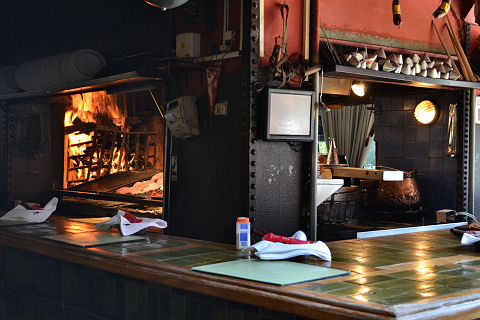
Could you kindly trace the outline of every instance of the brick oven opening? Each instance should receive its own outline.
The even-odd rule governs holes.
[[[144,92],[109,94],[105,91],[99,91],[71,95],[58,98],[65,108],[64,120],[63,181],[63,188],[59,190],[67,207],[72,206],[90,206],[96,209],[128,209],[134,212],[158,215],[162,213],[164,179],[163,178],[164,138],[164,123],[152,99],[151,92]]]

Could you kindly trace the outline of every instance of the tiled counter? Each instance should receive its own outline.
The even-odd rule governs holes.
[[[480,254],[472,247],[459,246],[459,238],[446,231],[438,231],[387,237],[341,241],[328,243],[334,257],[331,263],[312,258],[304,262],[352,271],[347,276],[286,286],[278,286],[191,271],[191,267],[239,259],[241,254],[231,246],[168,236],[157,233],[148,233],[146,241],[82,248],[40,238],[49,235],[93,231],[91,224],[56,218],[42,224],[0,228],[0,274],[1,278],[0,303],[0,317],[11,319],[198,319],[344,319],[348,318],[369,319],[474,319],[480,317]]]

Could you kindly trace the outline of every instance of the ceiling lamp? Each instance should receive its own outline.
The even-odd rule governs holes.
[[[354,93],[358,96],[362,97],[365,95],[366,89],[365,85],[361,82],[355,82],[357,81],[353,82],[351,88]]]
[[[414,112],[414,117],[415,115],[416,120],[423,124],[430,124],[434,122],[437,118],[438,116],[438,112],[437,108],[433,102],[428,100],[424,100],[418,104],[417,105]]]
[[[144,0],[147,4],[160,8],[164,11],[168,9],[171,9],[182,5],[188,1],[189,0]]]

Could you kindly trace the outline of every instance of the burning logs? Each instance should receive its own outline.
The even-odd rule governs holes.
[[[106,175],[121,171],[146,171],[155,169],[156,164],[159,159],[160,154],[158,142],[159,132],[127,132],[96,128],[86,134],[77,132],[79,136],[84,136],[86,139],[78,140],[69,140],[67,147],[67,183],[68,187],[91,180],[97,179]]]

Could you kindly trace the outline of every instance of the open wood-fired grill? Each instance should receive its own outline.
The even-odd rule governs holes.
[[[60,207],[64,206],[74,214],[97,215],[96,210],[105,215],[105,208],[114,213],[117,209],[128,208],[155,215],[161,214],[163,205],[164,131],[164,125],[152,96],[157,96],[157,100],[163,101],[161,80],[157,78],[139,77],[135,72],[76,84],[75,88],[52,90],[43,90],[0,96],[2,111],[0,115],[5,126],[0,126],[0,130],[7,138],[8,152],[2,174],[7,179],[5,196],[2,200],[2,208],[10,208],[15,200],[27,201],[48,198],[53,195],[61,197]],[[36,130],[26,130],[23,119],[37,119],[41,126],[36,126]],[[31,194],[32,199],[25,198],[24,194]]]

